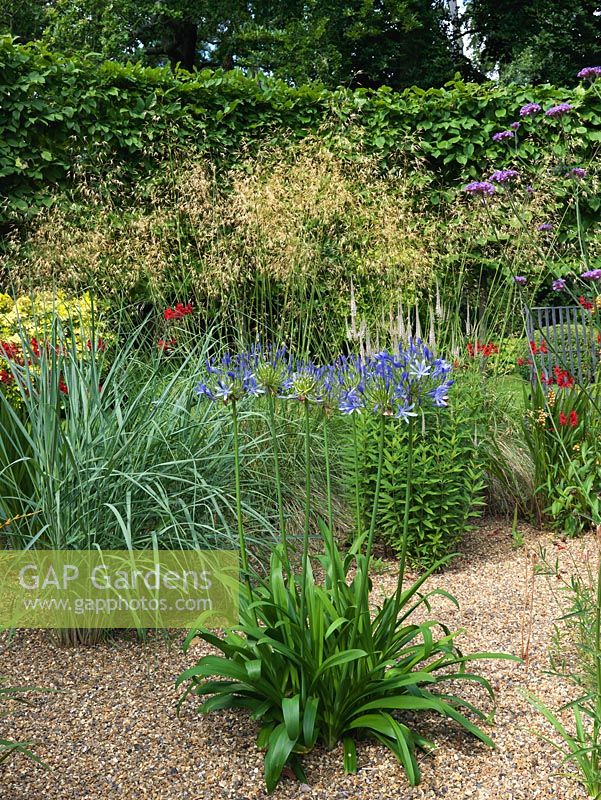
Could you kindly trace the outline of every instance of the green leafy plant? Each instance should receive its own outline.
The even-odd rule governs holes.
[[[24,755],[39,764],[44,766],[43,762],[36,756],[32,750],[33,742],[19,742],[0,738],[0,765],[11,757],[18,754]],[[8,705],[11,701],[19,703],[30,704],[25,695],[33,691],[39,691],[32,687],[23,687],[7,686],[0,675],[0,709]],[[0,718],[7,715],[8,712],[2,711]]]
[[[523,692],[532,705],[550,724],[559,738],[559,743],[542,735],[563,757],[563,763],[570,767],[576,767],[567,774],[585,787],[588,796],[596,800],[601,796],[601,552],[597,550],[595,564],[589,557],[574,559],[569,579],[563,578],[556,564],[547,566],[546,572],[552,579],[550,583],[562,615],[556,627],[551,661],[553,672],[570,683],[580,695],[576,699],[562,707],[559,711],[572,710],[572,725],[564,723],[560,716],[532,694]],[[601,542],[601,528],[597,527],[598,546]],[[575,648],[575,659],[569,652]]]
[[[598,426],[597,422],[598,386],[547,389],[539,380],[526,390],[525,397],[526,410],[523,425],[523,433],[534,463],[536,491],[543,509],[555,528],[570,535],[575,535],[597,523],[599,516],[599,480],[601,461],[598,443]]]
[[[469,411],[464,408],[454,408],[451,396],[451,407],[445,415],[429,413],[425,415],[422,430],[415,432],[412,448],[413,468],[409,501],[408,556],[415,564],[427,567],[454,551],[463,533],[471,528],[471,521],[481,513],[485,483],[483,467],[478,448],[476,427]],[[382,477],[379,495],[377,523],[378,535],[399,552],[403,543],[403,526],[405,511],[409,439],[407,425],[391,417],[386,423]],[[378,462],[377,419],[365,415],[358,423],[359,477],[361,488],[361,513],[368,519],[374,500]],[[351,457],[347,458],[349,485],[354,485],[355,460]]]
[[[267,791],[274,790],[287,763],[304,780],[301,758],[319,742],[329,749],[343,743],[345,771],[357,770],[355,737],[371,735],[388,747],[401,763],[412,786],[421,780],[416,751],[434,746],[407,719],[407,713],[433,711],[457,723],[490,747],[493,740],[472,720],[487,721],[487,715],[443,685],[451,679],[479,684],[492,697],[489,681],[467,669],[470,662],[493,656],[488,653],[462,654],[455,642],[456,634],[435,620],[415,622],[412,617],[420,607],[430,612],[430,599],[438,594],[456,602],[445,590],[422,591],[426,579],[450,557],[438,561],[412,585],[404,586],[410,506],[406,503],[396,589],[372,615],[370,604],[370,571],[384,471],[387,419],[394,412],[405,419],[409,436],[408,451],[411,455],[416,401],[446,406],[448,363],[435,359],[425,346],[413,344],[396,356],[385,352],[363,362],[344,361],[324,368],[284,358],[281,351],[265,355],[255,350],[233,356],[226,354],[219,366],[211,365],[209,381],[196,387],[199,395],[229,407],[234,434],[234,450],[238,461],[238,405],[247,394],[283,394],[300,405],[305,422],[305,508],[302,552],[293,559],[284,537],[271,556],[269,573],[264,579],[249,572],[242,514],[239,502],[237,515],[242,567],[240,623],[220,637],[203,628],[193,628],[186,640],[185,649],[199,636],[224,654],[205,656],[179,676],[177,685],[188,684],[179,705],[192,693],[203,699],[199,710],[205,713],[231,707],[246,708],[260,725],[258,745],[266,749],[264,768]],[[333,532],[333,511],[329,491],[324,517],[318,520],[321,546],[317,559],[323,579],[316,578],[309,547],[312,494],[311,452],[315,414],[327,417],[338,410],[352,417],[353,432],[357,432],[357,416],[372,412],[376,421],[377,461],[372,512],[368,520],[363,520],[360,483],[356,480],[356,536],[348,551],[340,550]],[[407,463],[406,495],[411,498],[412,460]],[[236,496],[240,497],[238,473],[235,469]],[[329,437],[327,424],[323,429],[327,452]],[[419,379],[408,377],[419,367]]]

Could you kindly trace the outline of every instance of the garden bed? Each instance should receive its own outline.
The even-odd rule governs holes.
[[[24,758],[17,757],[1,770],[2,800],[72,800],[106,800],[111,797],[186,800],[263,797],[262,755],[255,746],[256,725],[242,712],[224,712],[205,717],[196,716],[194,699],[176,716],[175,678],[209,648],[204,643],[193,646],[186,656],[181,654],[179,634],[173,641],[160,636],[143,645],[126,633],[101,646],[66,649],[54,646],[45,634],[30,631],[0,636],[0,672],[13,684],[34,685],[59,691],[32,697],[33,706],[20,708],[4,723],[9,737],[40,742],[35,751],[53,770],[43,770]],[[305,759],[308,785],[284,778],[273,798],[391,798],[407,800],[426,798],[533,800],[537,798],[585,798],[584,790],[562,776],[561,756],[532,733],[531,729],[550,734],[550,729],[519,693],[522,688],[533,693],[555,710],[572,698],[564,682],[546,673],[554,620],[559,614],[546,576],[535,577],[528,666],[510,661],[482,662],[481,672],[493,683],[497,696],[496,724],[488,728],[498,748],[493,752],[440,717],[419,718],[420,729],[441,745],[435,753],[421,757],[423,783],[412,789],[390,751],[369,741],[358,743],[359,772],[355,775],[343,774],[341,747],[330,753],[317,749]],[[559,543],[549,534],[526,530],[524,547],[513,549],[510,527],[491,520],[464,538],[461,555],[445,573],[432,577],[429,587],[441,586],[456,596],[461,607],[458,612],[446,598],[434,597],[433,615],[453,628],[466,628],[457,643],[468,652],[479,650],[521,653],[527,596],[528,553],[545,547],[549,559],[569,568],[569,556],[581,557],[581,549],[596,550],[593,536]],[[395,580],[395,561],[377,561],[373,574],[375,600],[393,592]]]

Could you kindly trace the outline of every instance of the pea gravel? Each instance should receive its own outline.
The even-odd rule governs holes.
[[[54,645],[44,632],[23,631],[0,636],[0,671],[13,684],[41,686],[59,691],[32,696],[33,706],[20,708],[0,722],[0,735],[40,742],[35,751],[53,769],[46,771],[19,756],[0,769],[0,799],[7,800],[109,800],[116,798],[155,800],[248,800],[265,796],[262,781],[262,754],[255,748],[255,724],[242,712],[220,712],[204,718],[196,714],[193,699],[176,717],[174,678],[209,648],[199,642],[185,657],[180,651],[181,635],[172,640],[159,636],[142,645],[126,633],[95,647],[65,648]],[[411,789],[400,766],[384,747],[369,741],[358,743],[359,773],[345,777],[340,747],[330,753],[317,749],[306,758],[307,785],[286,778],[272,797],[338,800],[430,800],[434,798],[485,800],[571,800],[587,796],[579,785],[564,776],[560,755],[530,730],[552,735],[549,727],[518,693],[519,688],[530,690],[554,709],[574,698],[568,684],[546,673],[553,622],[558,613],[547,576],[534,578],[529,666],[506,661],[482,662],[480,668],[494,686],[498,698],[495,724],[487,728],[497,744],[494,752],[436,716],[420,718],[420,729],[439,744],[439,750],[421,758],[422,784]],[[465,537],[461,555],[447,571],[431,578],[430,587],[445,587],[461,602],[459,612],[446,598],[434,597],[432,615],[454,628],[466,629],[459,639],[463,651],[490,650],[520,654],[528,593],[526,583],[528,553],[543,548],[567,572],[572,562],[596,554],[596,543],[591,535],[577,541],[557,542],[550,534],[525,530],[526,547],[513,549],[509,527],[493,520]],[[395,581],[395,561],[378,562],[373,578],[375,600],[392,591]],[[486,707],[486,696],[471,688],[468,696]]]

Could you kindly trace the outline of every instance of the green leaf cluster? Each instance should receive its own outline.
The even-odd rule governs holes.
[[[410,488],[408,548],[408,558],[416,565],[428,567],[454,551],[464,532],[470,529],[471,523],[481,512],[485,485],[484,468],[478,447],[474,419],[468,408],[458,407],[443,413],[426,413],[416,426],[413,449],[413,475]],[[376,530],[381,538],[399,552],[402,547],[402,535],[405,512],[406,480],[408,457],[408,425],[400,419],[389,418],[386,425],[382,479],[378,505]],[[377,420],[367,414],[357,421],[360,458],[358,462],[363,514],[366,520],[371,514],[375,492],[378,458],[376,430]],[[348,451],[347,472],[349,489],[355,485],[355,460]]]
[[[420,592],[432,569],[397,596],[389,597],[373,616],[362,614],[358,631],[353,623],[358,605],[363,607],[363,587],[360,575],[365,557],[358,552],[359,546],[341,554],[328,528],[322,523],[321,530],[326,549],[320,560],[325,579],[320,583],[310,569],[303,588],[300,575],[286,575],[284,552],[280,546],[272,553],[268,575],[253,590],[253,603],[243,586],[240,626],[221,638],[204,629],[190,631],[186,647],[198,635],[224,655],[207,655],[180,675],[177,685],[188,684],[180,704],[192,693],[201,698],[201,713],[235,707],[248,709],[260,726],[257,744],[266,750],[264,765],[266,788],[272,792],[288,764],[299,779],[305,780],[301,758],[319,742],[330,750],[342,741],[345,772],[357,771],[355,737],[370,735],[390,749],[403,767],[412,786],[421,780],[416,750],[430,750],[434,745],[422,736],[411,721],[418,712],[433,712],[452,720],[486,744],[493,745],[489,736],[472,720],[483,721],[488,717],[471,703],[446,690],[443,684],[452,679],[479,684],[492,697],[490,683],[466,669],[470,661],[491,656],[483,652],[464,657],[455,645],[455,634],[433,619],[418,624],[410,619],[421,605],[429,610],[428,599],[437,592]]]

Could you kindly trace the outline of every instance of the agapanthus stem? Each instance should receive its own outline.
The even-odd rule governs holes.
[[[366,549],[366,564],[365,571],[368,572],[374,540],[378,509],[382,474],[386,419],[384,415],[380,413],[380,425],[378,445],[378,464],[376,478],[376,483],[369,531]]]
[[[412,489],[413,459],[414,435],[414,418],[410,418],[408,425],[407,448],[407,462],[404,513],[401,552],[399,562],[399,571],[396,596],[397,614],[400,607],[400,601],[406,566],[409,526],[409,517]]]
[[[305,506],[302,563],[302,574],[300,603],[301,651],[301,658],[304,658],[305,650],[305,631],[306,597],[309,561],[309,544],[311,497],[311,433],[309,400],[304,399],[305,429]],[[301,676],[301,689],[302,699],[305,700],[306,689],[304,670]]]
[[[355,646],[363,615],[369,615],[369,594],[368,590],[369,574],[369,569],[377,519],[382,472],[385,432],[385,416],[380,414],[380,428],[378,446],[378,464],[370,525],[367,541],[365,556],[359,575],[359,579],[354,628],[351,647]]]
[[[249,572],[248,571],[248,561],[244,531],[242,511],[240,470],[239,435],[239,429],[237,407],[235,399],[231,404],[232,413],[233,431],[234,466],[235,484],[236,506],[237,526],[241,559],[241,566],[243,574],[249,590],[249,597],[252,602],[252,591]]]
[[[323,419],[324,425],[324,457],[326,477],[327,510],[328,512],[328,527],[330,531],[333,531],[334,520],[332,496],[331,479],[330,454],[329,445],[329,432],[328,428],[329,424],[327,413],[324,413]]]
[[[354,463],[355,481],[355,518],[356,536],[360,538],[362,529],[361,495],[360,486],[361,477],[359,465],[359,459],[358,436],[356,414],[352,414],[353,430]]]
[[[274,458],[274,466],[280,533],[284,550],[285,563],[285,567],[288,573],[290,572],[289,557],[286,530],[280,464],[279,447],[276,428],[275,409],[275,398],[273,394],[269,392],[268,397],[269,420]]]

